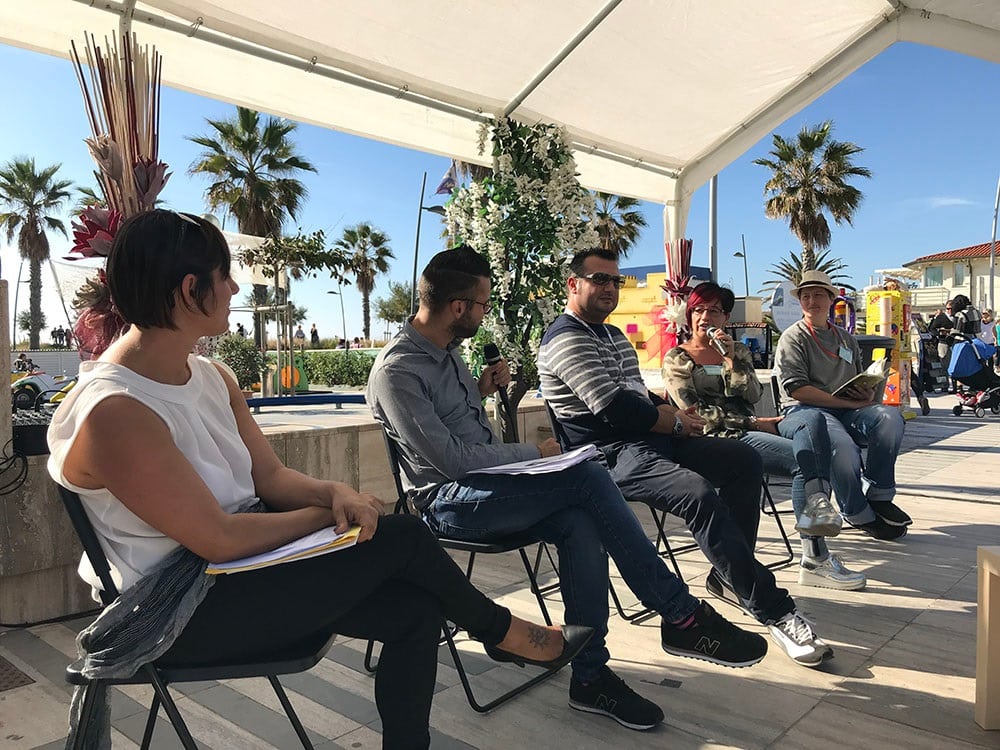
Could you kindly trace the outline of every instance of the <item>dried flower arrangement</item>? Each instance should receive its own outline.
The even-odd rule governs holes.
[[[103,50],[92,35],[87,38],[82,61],[75,43],[71,43],[71,56],[83,97],[92,137],[84,140],[97,167],[95,174],[102,202],[86,207],[72,223],[74,243],[68,259],[107,257],[120,223],[132,215],[153,208],[170,175],[158,154],[162,58],[153,46],[140,47],[133,34],[121,37],[114,46],[107,38]],[[125,325],[114,307],[105,283],[102,270],[78,290],[73,303],[80,315],[74,328],[82,358],[98,357]]]

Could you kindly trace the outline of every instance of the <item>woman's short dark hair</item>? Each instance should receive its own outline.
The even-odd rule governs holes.
[[[432,312],[439,312],[453,300],[473,293],[479,285],[482,278],[489,280],[491,276],[491,270],[487,258],[467,245],[462,245],[458,247],[436,253],[423,271],[418,286],[420,302]]]
[[[957,313],[962,311],[969,307],[971,303],[970,299],[966,296],[958,293],[950,302],[952,306],[952,311]]]
[[[221,277],[228,278],[230,270],[230,256],[227,243],[220,230],[208,221],[195,215],[155,209],[132,216],[123,223],[116,234],[106,265],[107,282],[112,300],[124,319],[140,328],[175,328],[173,313],[176,293],[186,275],[193,274],[197,280],[192,295],[199,310],[207,312],[204,303],[213,290],[213,271],[219,270]]]
[[[727,316],[731,313],[735,306],[735,296],[731,289],[721,286],[711,281],[698,284],[687,296],[686,318],[689,329],[691,325],[692,308],[701,304],[718,303],[721,308]]]

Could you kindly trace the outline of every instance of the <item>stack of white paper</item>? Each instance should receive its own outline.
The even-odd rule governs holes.
[[[355,544],[360,530],[360,526],[354,526],[342,534],[338,534],[333,527],[325,528],[288,543],[268,552],[222,563],[210,563],[205,571],[209,574],[221,574],[242,572],[321,555],[347,548]]]

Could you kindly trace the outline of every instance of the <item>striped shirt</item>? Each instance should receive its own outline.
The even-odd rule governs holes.
[[[603,443],[645,436],[658,419],[657,406],[666,402],[648,391],[643,383],[638,358],[630,342],[617,327],[606,324],[590,324],[568,313],[558,317],[544,334],[539,352],[538,369],[543,395],[562,426],[570,443],[574,445],[586,442]]]

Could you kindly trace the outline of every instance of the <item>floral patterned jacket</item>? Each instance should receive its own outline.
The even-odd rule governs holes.
[[[763,388],[755,373],[751,352],[745,345],[736,341],[732,369],[724,364],[716,367],[697,365],[689,353],[680,347],[675,347],[665,355],[663,367],[665,390],[674,404],[682,408],[696,406],[698,414],[707,422],[703,433],[711,436],[739,438],[751,429],[751,419],[754,415],[754,405],[763,396]]]

